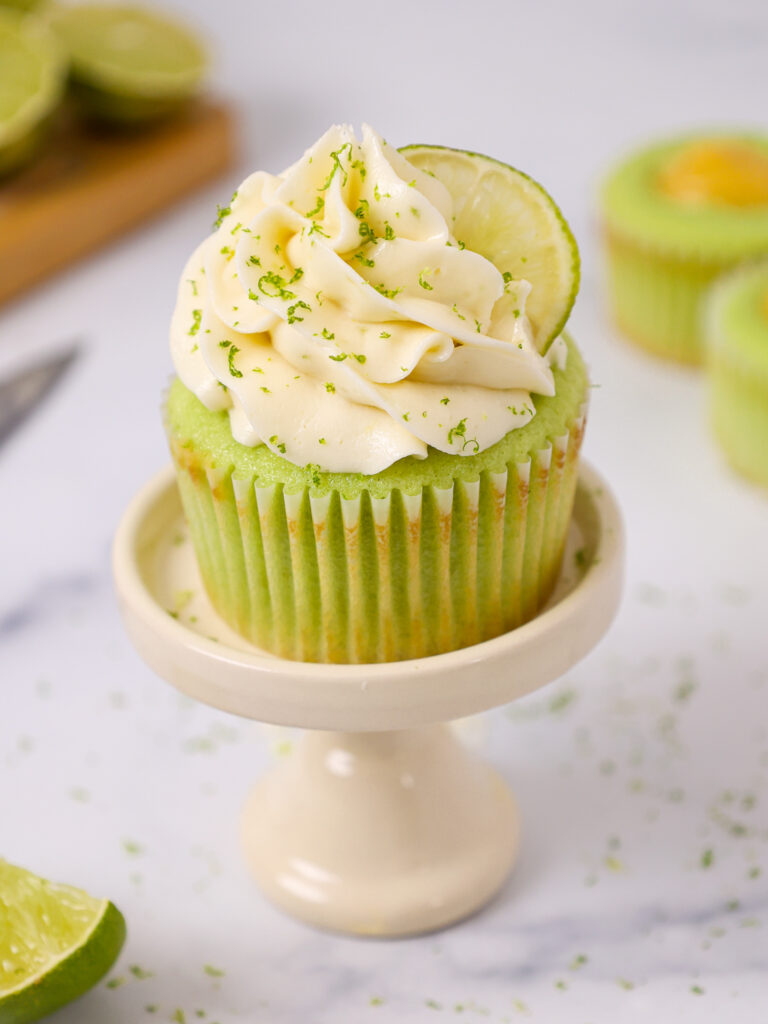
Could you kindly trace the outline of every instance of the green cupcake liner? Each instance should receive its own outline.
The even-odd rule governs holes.
[[[704,360],[705,342],[701,321],[703,300],[714,279],[732,264],[713,263],[675,256],[635,244],[608,232],[606,239],[609,296],[613,316],[620,331],[632,341],[656,355],[688,364],[699,364]]]
[[[708,366],[710,413],[713,430],[730,464],[742,475],[763,486],[768,486],[768,347],[768,261],[742,267],[716,284],[707,300],[705,318],[708,347]]]
[[[307,661],[368,663],[420,657],[474,644],[519,626],[536,615],[553,591],[561,563],[577,480],[577,461],[585,424],[585,406],[564,432],[524,462],[510,462],[503,472],[482,471],[476,481],[456,480],[452,487],[425,486],[414,495],[395,488],[383,498],[365,490],[349,499],[336,490],[316,497],[308,487],[290,494],[282,484],[263,485],[214,466],[205,454],[171,436],[181,496],[205,588],[220,617],[253,643],[282,657]]]

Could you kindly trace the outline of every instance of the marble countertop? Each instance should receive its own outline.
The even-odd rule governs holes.
[[[107,981],[55,1018],[60,1024],[153,1021],[268,1024],[470,1020],[605,1024],[653,1020],[763,1024],[768,1006],[768,496],[729,474],[709,436],[702,380],[696,373],[653,361],[620,341],[605,316],[593,194],[605,164],[636,139],[697,124],[765,124],[764,97],[768,18],[761,3],[644,4],[512,5],[481,0],[464,8],[393,0],[384,10],[339,4],[260,5],[179,3],[218,42],[217,88],[238,103],[243,157],[227,179],[0,312],[0,376],[67,337],[82,337],[84,357],[34,417],[0,451],[0,854],[37,872],[113,898],[129,920],[129,942]],[[369,121],[395,143],[438,142],[494,154],[533,173],[555,194],[581,243],[585,275],[572,323],[596,381],[585,453],[612,482],[625,512],[629,542],[625,599],[615,625],[592,655],[545,691],[460,726],[467,741],[493,761],[517,792],[523,820],[522,858],[502,896],[476,917],[440,934],[398,942],[364,941],[312,932],[267,905],[244,870],[236,821],[249,787],[274,758],[290,756],[295,737],[191,703],[156,678],[132,650],[118,618],[109,567],[110,537],[131,495],[168,460],[159,415],[160,396],[171,372],[166,330],[183,259],[208,229],[212,211],[250,167],[281,168],[335,119]]]

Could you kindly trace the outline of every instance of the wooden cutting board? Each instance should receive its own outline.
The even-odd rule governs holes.
[[[222,173],[232,163],[234,150],[233,116],[225,105],[208,102],[198,104],[176,120],[144,131],[118,134],[85,128],[69,111],[64,111],[38,159],[21,173],[0,183],[0,299],[1,303],[106,243]]]

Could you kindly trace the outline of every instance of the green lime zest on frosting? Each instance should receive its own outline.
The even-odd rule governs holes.
[[[332,151],[330,155],[332,160],[332,165],[331,170],[324,184],[317,191],[324,191],[329,188],[337,172],[340,171],[343,177],[342,185],[347,185],[348,175],[341,162],[341,157],[346,150],[351,157],[351,143],[347,142],[337,151]]]
[[[386,331],[381,331],[379,337],[383,339],[386,339],[391,337],[391,333]]]
[[[356,252],[353,258],[357,260],[362,264],[372,269],[375,265],[375,261],[372,259],[366,257],[363,252]]]
[[[202,318],[202,309],[193,309],[192,312],[193,322],[188,332],[188,335],[193,336],[199,332]]]
[[[287,323],[291,325],[296,322],[303,322],[304,317],[297,315],[297,310],[302,309],[311,312],[311,307],[301,299],[287,308]]]
[[[262,294],[271,298],[280,298],[287,301],[298,297],[286,287],[287,282],[282,276],[271,271],[266,274],[261,276],[258,281],[258,287]],[[249,291],[249,297],[254,298],[257,302],[259,298]],[[266,285],[268,285],[275,289],[274,291],[268,291]]]
[[[321,215],[324,210],[325,201],[323,196],[318,196],[316,204],[314,208],[306,213],[304,217],[311,218]]]
[[[321,332],[321,336],[326,340],[335,340],[335,333],[328,330],[328,328],[324,327]]]
[[[434,290],[432,285],[426,280],[426,275],[432,273],[432,268],[424,268],[419,275],[418,282],[421,287],[426,290]]]
[[[233,193],[229,203],[225,206],[217,205],[217,216],[214,225],[215,229],[219,228],[223,222],[232,212],[231,207],[238,195],[238,191],[236,189]]]
[[[228,364],[229,372],[233,377],[240,378],[243,376],[242,371],[237,368],[234,363],[235,356],[241,351],[238,347],[230,344],[228,354]]]
[[[325,382],[325,388],[328,393],[335,393],[336,389],[334,384],[331,382]]]

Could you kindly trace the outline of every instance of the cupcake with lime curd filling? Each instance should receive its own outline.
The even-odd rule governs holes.
[[[739,473],[768,488],[768,323],[768,260],[741,268],[717,282],[707,299],[705,325],[708,347],[708,369],[711,418],[715,434],[729,462]]]
[[[585,368],[574,343],[559,334],[577,291],[578,255],[570,232],[550,197],[525,175],[482,156],[426,146],[398,152],[366,126],[359,142],[351,128],[336,125],[283,174],[255,173],[219,212],[215,231],[192,255],[182,275],[170,335],[177,376],[168,393],[165,418],[184,507],[207,592],[222,618],[257,645],[283,657],[312,661],[371,662],[418,657],[469,645],[515,627],[535,615],[552,591],[560,565],[573,499],[588,387]]]
[[[616,323],[627,337],[656,354],[687,363],[701,363],[705,349],[702,319],[704,295],[716,277],[742,263],[768,254],[768,136],[743,133],[701,135],[663,142],[631,156],[608,176],[602,192],[602,216],[606,238],[610,298]]]

